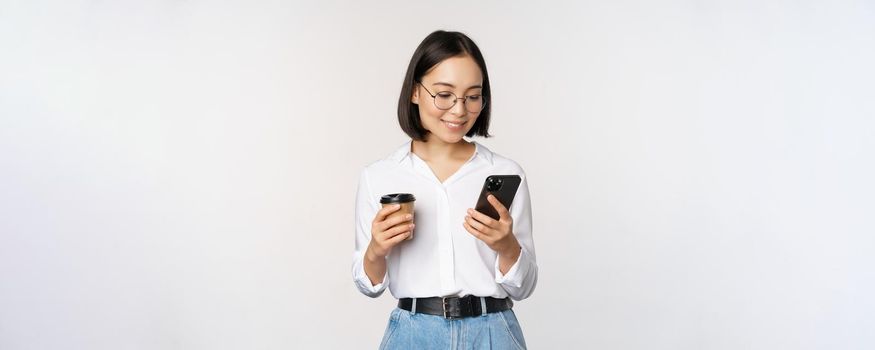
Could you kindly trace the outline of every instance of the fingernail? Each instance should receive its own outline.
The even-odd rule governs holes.
[[[396,204],[395,207],[396,209],[401,207],[401,205],[400,204]]]
[[[410,223],[409,228],[413,229],[411,228],[414,228],[415,224],[411,224]]]
[[[412,217],[412,214],[408,214],[404,217],[407,219],[412,219],[413,215]]]

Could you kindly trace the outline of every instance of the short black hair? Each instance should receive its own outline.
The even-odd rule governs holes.
[[[402,130],[414,140],[424,141],[426,134],[430,132],[422,127],[418,106],[411,101],[414,89],[426,72],[446,59],[461,56],[470,56],[480,68],[483,80],[482,85],[482,95],[486,104],[480,113],[473,127],[465,136],[473,136],[477,135],[489,138],[488,129],[490,119],[491,103],[491,93],[488,75],[485,61],[477,45],[465,34],[458,32],[438,30],[428,35],[420,44],[415,51],[411,59],[403,82],[398,105],[398,120]]]

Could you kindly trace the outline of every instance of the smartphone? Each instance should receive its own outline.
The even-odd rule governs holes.
[[[516,193],[521,182],[521,177],[517,175],[491,175],[486,178],[474,210],[476,210],[496,220],[500,217],[498,213],[491,203],[487,199],[488,194],[492,194],[509,210]]]

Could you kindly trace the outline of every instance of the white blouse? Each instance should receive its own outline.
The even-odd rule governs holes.
[[[531,206],[527,179],[523,170],[516,162],[493,152],[475,141],[476,152],[457,172],[441,183],[426,163],[411,151],[412,142],[408,141],[389,156],[365,167],[361,174],[357,192],[355,223],[356,237],[352,268],[353,279],[358,289],[368,297],[378,297],[387,287],[395,298],[475,295],[520,300],[529,297],[536,286],[538,273],[532,236]],[[513,221],[513,231],[522,248],[520,256],[504,276],[500,273],[497,253],[467,231],[462,225],[468,208],[474,208],[484,182],[488,175],[519,175],[522,180],[509,211]],[[387,271],[382,283],[373,286],[364,270],[363,259],[371,238],[371,226],[376,214],[381,208],[379,201],[383,194],[410,193],[415,194],[413,238],[394,247],[387,257]]]

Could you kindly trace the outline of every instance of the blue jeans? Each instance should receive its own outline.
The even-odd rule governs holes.
[[[381,344],[379,349],[433,349],[437,350],[476,349],[526,349],[522,331],[513,311],[509,310],[478,316],[456,319],[447,319],[440,316],[418,313],[414,314],[410,312],[396,307],[392,312]]]

